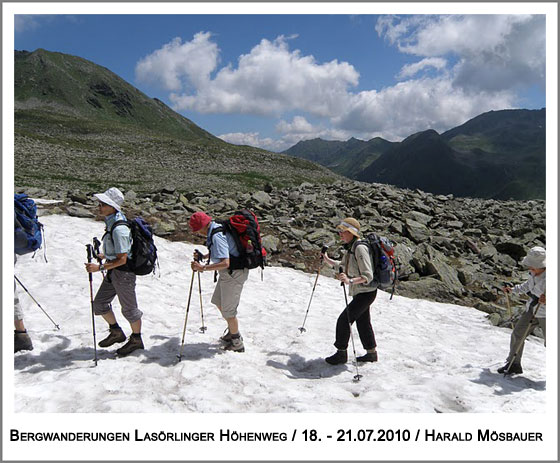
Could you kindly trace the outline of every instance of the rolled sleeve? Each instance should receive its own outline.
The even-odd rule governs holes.
[[[113,234],[113,240],[114,250],[115,254],[122,254],[124,253],[129,254],[131,249],[132,244],[131,235],[130,231],[128,227],[124,225],[119,225],[114,229]]]

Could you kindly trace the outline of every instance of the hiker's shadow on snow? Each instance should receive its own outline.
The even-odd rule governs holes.
[[[494,394],[499,396],[515,393],[527,389],[532,389],[538,391],[542,391],[546,390],[546,381],[535,381],[526,377],[517,375],[511,376],[505,376],[496,372],[491,371],[489,368],[484,368],[481,372],[479,378],[471,381],[477,384],[481,384],[487,386],[497,386],[501,389],[494,390]]]
[[[165,339],[165,343],[157,344],[154,342],[154,345],[148,347],[139,355],[143,355],[141,362],[145,364],[152,363],[156,363],[164,367],[173,366],[181,362],[195,361],[212,358],[219,354],[219,349],[216,345],[209,343],[185,343],[181,352],[181,340],[177,337],[170,338],[165,336],[153,335],[149,340],[154,341]],[[181,360],[177,357],[181,353]]]
[[[86,362],[90,360],[91,364],[84,367],[94,366],[95,351],[93,347],[81,347],[72,349],[68,349],[71,343],[68,337],[60,335],[43,335],[43,340],[51,341],[57,338],[61,341],[56,344],[36,354],[32,351],[23,355],[19,354],[14,357],[14,369],[27,374],[33,374],[46,371],[83,368],[75,363],[81,361]],[[109,351],[97,349],[97,356],[98,362],[102,360],[114,358],[115,354]]]
[[[268,356],[277,355],[290,356],[285,364],[274,360],[268,360],[266,364],[268,366],[289,372],[287,377],[291,379],[308,379],[329,378],[338,375],[347,371],[346,365],[331,366],[327,364],[323,358],[319,358],[308,360],[301,356],[295,353],[289,354],[278,352],[270,352]]]

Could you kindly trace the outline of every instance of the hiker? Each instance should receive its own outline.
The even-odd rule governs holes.
[[[191,269],[198,272],[211,271],[217,271],[219,276],[211,301],[220,311],[227,324],[227,330],[220,339],[223,344],[223,349],[238,352],[244,352],[243,339],[239,331],[237,315],[242,290],[249,274],[249,268],[230,270],[230,256],[239,258],[239,251],[233,237],[208,215],[203,212],[196,212],[190,217],[189,225],[194,234],[206,237],[206,246],[210,252],[202,258],[209,259],[208,263],[199,262],[196,258],[191,264]]]
[[[367,285],[373,280],[373,269],[370,254],[367,245],[360,245],[358,241],[360,237],[360,224],[355,218],[346,218],[337,226],[339,237],[344,243],[345,254],[340,262],[329,258],[326,252],[322,254],[325,262],[329,265],[341,270],[336,276],[342,283],[349,286],[349,293],[353,299],[339,316],[336,325],[336,339],[334,344],[337,349],[335,354],[325,359],[328,363],[334,365],[347,363],[347,348],[350,337],[351,323],[356,322],[358,333],[366,354],[357,358],[357,362],[376,362],[378,358],[377,354],[375,337],[370,318],[370,306],[376,298],[377,289]]]
[[[505,293],[522,294],[526,294],[530,297],[526,304],[526,309],[517,322],[511,334],[509,355],[504,366],[497,369],[498,373],[513,374],[522,374],[522,370],[521,361],[526,337],[533,332],[534,328],[538,326],[542,329],[546,346],[546,298],[545,294],[546,288],[546,252],[544,248],[536,246],[531,249],[521,262],[521,264],[529,268],[529,277],[527,281],[512,287],[505,286],[501,288]],[[538,309],[535,315],[534,312],[538,304]]]
[[[120,343],[126,341],[126,336],[117,321],[110,302],[117,296],[121,305],[122,314],[130,324],[132,332],[127,343],[115,351],[120,356],[125,356],[139,349],[144,349],[141,333],[141,318],[143,314],[138,308],[135,290],[136,280],[136,274],[126,269],[127,260],[130,255],[132,243],[131,231],[127,225],[117,225],[110,234],[111,226],[118,220],[127,220],[121,209],[124,197],[119,189],[113,187],[102,193],[93,195],[98,201],[99,212],[105,219],[106,231],[103,237],[103,252],[98,255],[101,260],[106,259],[103,264],[89,263],[85,264],[87,272],[91,273],[105,270],[107,272],[93,302],[94,314],[102,316],[109,325],[110,334],[97,344],[101,347],[108,347],[116,343]]]
[[[15,326],[14,335],[14,353],[25,350],[33,350],[33,344],[24,324],[23,317],[23,310],[17,293],[16,283],[14,279],[14,328]],[[14,268],[17,261],[17,257],[14,253]]]

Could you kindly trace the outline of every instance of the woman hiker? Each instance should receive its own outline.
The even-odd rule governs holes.
[[[506,293],[521,294],[526,294],[530,297],[526,304],[526,309],[517,322],[511,334],[509,355],[504,366],[497,369],[498,373],[511,374],[519,374],[523,372],[521,364],[525,339],[538,325],[542,329],[546,345],[546,252],[544,248],[540,247],[533,247],[523,259],[520,263],[529,269],[529,276],[528,280],[521,284],[510,287],[505,286],[501,289]]]
[[[135,290],[136,282],[136,275],[126,269],[127,260],[131,251],[132,239],[130,228],[123,224],[118,225],[111,231],[113,225],[118,221],[127,219],[120,209],[125,199],[122,193],[119,189],[113,187],[102,193],[93,195],[99,202],[99,213],[105,218],[106,232],[103,237],[103,253],[99,254],[100,259],[106,259],[103,264],[85,263],[86,271],[91,273],[106,270],[107,273],[93,301],[94,313],[102,316],[109,326],[109,335],[97,344],[101,347],[108,347],[116,343],[120,343],[126,341],[126,336],[117,321],[110,302],[117,296],[121,305],[122,314],[130,324],[132,332],[127,343],[115,351],[120,356],[125,356],[139,349],[144,349],[141,333],[141,320],[143,313],[138,309]]]
[[[347,363],[347,348],[350,337],[351,323],[356,322],[358,333],[366,354],[357,358],[357,362],[377,362],[376,343],[370,317],[370,306],[376,298],[377,290],[368,285],[373,278],[373,269],[368,246],[362,245],[358,242],[360,235],[360,224],[355,218],[346,218],[337,227],[340,239],[344,242],[344,248],[346,252],[340,262],[329,258],[326,252],[322,255],[327,264],[341,270],[336,276],[342,283],[349,286],[349,292],[352,300],[339,316],[336,325],[336,339],[334,344],[337,349],[335,354],[325,359],[328,363],[334,365]]]

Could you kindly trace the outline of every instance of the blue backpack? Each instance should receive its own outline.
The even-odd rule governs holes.
[[[37,207],[34,201],[25,194],[14,194],[15,230],[15,253],[19,255],[27,254],[40,249],[43,242],[43,225],[38,221],[37,212]]]

